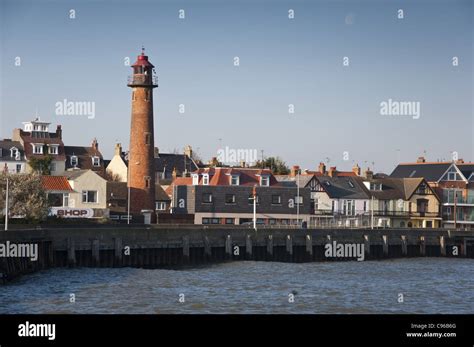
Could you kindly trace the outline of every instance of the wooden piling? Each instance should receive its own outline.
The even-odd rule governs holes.
[[[114,254],[115,266],[121,266],[122,264],[123,257],[122,238],[114,238]]]
[[[405,235],[402,235],[401,238],[401,246],[402,254],[403,256],[407,256],[408,252],[407,243],[407,239]]]
[[[313,254],[312,239],[311,235],[307,234],[305,238],[306,251],[311,257]],[[330,235],[327,236],[330,238]]]
[[[204,236],[204,241],[205,255],[209,257],[212,255],[211,247],[208,236]]]
[[[92,257],[93,263],[95,266],[99,266],[100,264],[100,244],[98,239],[94,239],[92,242]]]
[[[369,256],[370,256],[370,242],[369,235],[364,235],[364,250],[366,255]]]
[[[287,235],[286,240],[286,251],[290,256],[293,255],[293,250],[292,237],[289,235]]]
[[[267,242],[267,254],[272,257],[273,255],[273,235],[268,235]]]
[[[232,256],[232,240],[231,235],[227,235],[225,242],[225,251],[226,257],[231,258]]]
[[[185,261],[189,261],[190,254],[190,250],[189,237],[187,236],[183,236],[182,241],[182,246],[183,258]]]
[[[75,245],[75,243],[74,239],[70,238],[68,238],[67,241],[67,260],[68,266],[72,266],[71,267],[76,265]]]
[[[421,256],[425,256],[426,254],[426,249],[425,236],[420,236],[420,254]]]
[[[446,256],[446,249],[445,238],[444,236],[440,236],[439,240],[440,246],[440,252],[441,256]]]
[[[246,254],[250,260],[252,257],[252,242],[251,235],[246,235]]]
[[[383,235],[382,237],[383,245],[383,254],[384,256],[388,256],[389,252],[388,240],[388,236],[387,235]]]

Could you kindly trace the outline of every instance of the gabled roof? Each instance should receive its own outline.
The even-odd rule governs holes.
[[[65,176],[70,180],[74,180],[83,175],[90,172],[93,173],[99,177],[103,180],[105,180],[103,177],[96,172],[92,170],[83,170],[73,169],[64,172],[64,176]]]
[[[180,174],[186,171],[188,172],[192,172],[198,169],[198,167],[192,158],[184,154],[160,153],[154,159],[155,171],[160,172],[165,172],[172,173],[174,169]]]
[[[288,187],[295,187],[300,186],[298,187],[302,188],[306,187],[309,183],[316,175],[310,174],[303,174],[298,176],[284,175],[274,175],[274,176],[279,183],[283,186]]]
[[[438,181],[451,165],[453,163],[409,163],[405,164],[399,164],[390,175],[390,177],[399,178],[418,178],[423,177],[429,182],[434,182]]]
[[[79,146],[64,146],[65,153],[66,157],[66,161],[65,165],[67,169],[73,168],[70,158],[74,155],[77,156],[78,162],[76,167],[85,170],[89,169],[95,171],[102,171],[105,166],[101,152],[93,147]],[[95,155],[100,158],[100,166],[93,166],[92,159]]]
[[[18,161],[14,159],[16,158],[12,158],[10,151],[12,147],[17,148],[20,153],[20,158],[22,159],[18,160],[19,161],[24,161],[24,149],[22,145],[19,141],[4,140],[0,140],[0,160],[4,161]]]
[[[320,176],[316,178],[320,183],[323,188],[330,198],[337,199],[369,199],[370,195],[368,191],[364,186],[360,177],[340,177]]]
[[[73,191],[73,190],[70,185],[67,178],[63,176],[41,176],[41,180],[42,184],[44,190],[49,191],[59,191],[66,192]]]

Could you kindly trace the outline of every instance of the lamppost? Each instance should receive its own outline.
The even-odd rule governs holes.
[[[8,224],[9,206],[9,179],[10,178],[6,177],[6,193],[5,210],[5,231],[9,230],[8,229]]]
[[[300,194],[300,187],[299,182],[300,170],[298,167],[297,174],[297,206],[296,204],[297,210],[297,227],[299,228],[300,225],[299,220],[299,212]]]
[[[254,186],[253,189],[253,227],[255,231],[257,231],[256,222],[256,205],[257,197],[256,190],[256,186]]]

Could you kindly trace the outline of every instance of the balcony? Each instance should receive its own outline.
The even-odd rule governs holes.
[[[136,87],[147,86],[158,87],[158,77],[155,75],[139,74],[129,75],[127,81],[127,85],[131,87]]]

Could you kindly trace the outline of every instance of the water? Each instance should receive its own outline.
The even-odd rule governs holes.
[[[14,282],[0,287],[0,313],[123,313],[127,314],[186,313],[393,313],[474,313],[474,259],[415,258],[378,261],[309,263],[234,262],[181,270],[152,270],[128,268],[102,268],[53,269],[25,276]],[[71,292],[75,294],[76,303],[69,302]],[[294,293],[294,303],[289,303],[289,293]],[[399,293],[404,295],[404,303],[398,303]],[[180,294],[184,294],[185,303],[178,302]]]

